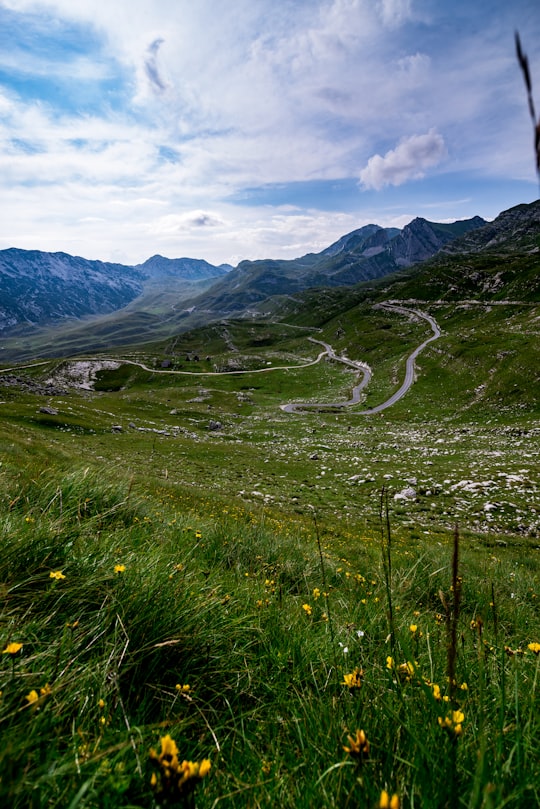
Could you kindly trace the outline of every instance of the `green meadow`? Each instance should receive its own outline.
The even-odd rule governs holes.
[[[540,531],[537,307],[531,304],[459,305],[443,302],[423,307],[439,321],[443,335],[419,356],[415,384],[401,401],[374,417],[358,412],[382,402],[401,384],[406,356],[428,335],[427,325],[357,301],[351,310],[334,313],[330,296],[327,310],[282,324],[229,321],[149,344],[11,369],[0,375],[0,519],[2,524],[0,649],[0,804],[18,807],[300,807],[453,807],[532,807],[540,804],[540,614]],[[307,337],[328,341],[337,352],[369,363],[374,375],[361,406],[338,409],[330,405],[347,399],[356,376],[346,366],[325,360],[307,366],[322,350]],[[279,406],[288,402],[327,403],[323,410],[286,414]],[[84,388],[77,363],[106,362]]]

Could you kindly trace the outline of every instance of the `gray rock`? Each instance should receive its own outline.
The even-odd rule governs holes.
[[[415,500],[417,495],[416,491],[413,487],[407,487],[400,492],[394,495],[394,500]]]

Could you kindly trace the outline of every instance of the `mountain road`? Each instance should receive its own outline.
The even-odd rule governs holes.
[[[434,318],[430,315],[417,309],[413,309],[391,303],[382,303],[379,307],[411,317],[415,317],[425,320],[431,327],[433,334],[419,345],[408,357],[406,361],[406,368],[404,381],[398,390],[386,401],[372,408],[355,412],[359,415],[373,415],[383,411],[397,402],[406,394],[414,382],[415,376],[415,360],[424,348],[431,342],[438,339],[441,335],[440,329]],[[325,349],[325,354],[331,359],[355,368],[363,373],[363,378],[360,384],[353,388],[351,399],[343,402],[329,403],[291,403],[280,406],[283,411],[289,413],[299,412],[308,409],[326,410],[359,404],[361,390],[369,383],[371,376],[371,369],[365,363],[352,361],[336,354],[329,344],[309,338],[313,342],[320,343]]]

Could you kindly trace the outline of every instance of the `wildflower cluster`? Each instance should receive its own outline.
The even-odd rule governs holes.
[[[159,803],[171,803],[178,802],[191,794],[198,784],[207,774],[211,768],[211,763],[209,759],[204,759],[200,762],[194,762],[185,760],[180,761],[178,757],[178,748],[173,738],[168,734],[160,739],[161,752],[150,749],[150,760],[157,769],[151,776],[151,787]]]
[[[25,697],[29,706],[34,710],[41,708],[47,698],[52,692],[51,686],[47,683],[45,686],[40,688],[39,693],[34,689],[29,692]]]
[[[369,756],[370,748],[370,744],[364,731],[360,729],[356,731],[355,736],[348,735],[347,737],[348,745],[343,745],[343,750],[356,760],[361,761],[365,759]]]
[[[350,690],[354,689],[361,688],[362,684],[362,680],[364,673],[363,669],[359,668],[355,668],[352,672],[348,674],[344,674],[344,679],[342,684],[347,686]]]
[[[397,665],[391,656],[387,656],[386,661],[386,668],[390,671],[395,672],[399,680],[405,682],[410,682],[414,677],[416,673],[416,663],[409,661]]]
[[[378,809],[399,809],[400,805],[399,796],[394,793],[391,797],[386,790],[382,790],[379,802]]]
[[[179,684],[179,683],[175,685],[175,687],[176,691],[180,693],[185,694],[189,693],[192,687],[188,684]]]
[[[451,734],[458,736],[462,735],[463,729],[462,724],[464,720],[464,713],[460,710],[453,710],[445,717],[438,717],[438,722],[440,726]]]

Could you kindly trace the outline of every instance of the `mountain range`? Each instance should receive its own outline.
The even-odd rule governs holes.
[[[62,253],[16,250],[0,251],[0,283],[1,357],[5,363],[51,356],[68,356],[161,340],[215,322],[233,318],[263,319],[317,325],[361,301],[372,304],[386,299],[538,301],[540,293],[540,201],[511,208],[489,223],[479,217],[447,224],[416,218],[401,230],[371,224],[351,232],[318,253],[311,253],[294,260],[244,261],[234,269],[228,265],[215,266],[198,259],[169,259],[156,255],[136,267],[87,260]]]
[[[330,287],[349,286],[382,277],[426,260],[459,237],[486,225],[485,219],[477,217],[448,224],[431,222],[417,217],[401,230],[371,224],[351,232],[319,253],[311,253],[294,260],[273,260],[245,261],[217,282],[201,296],[191,302],[194,307],[219,316],[234,316],[251,309],[273,295],[290,295],[312,287]]]
[[[239,313],[275,294],[292,294],[307,288],[321,286],[350,286],[415,264],[428,258],[457,237],[486,224],[479,216],[449,224],[434,223],[418,217],[401,230],[370,224],[347,234],[321,252],[286,261],[266,260],[241,262],[234,270],[230,265],[215,266],[203,260],[188,258],[170,259],[156,255],[141,264],[133,266],[90,260],[61,253],[12,249],[0,251],[0,332],[7,333],[20,326],[40,326],[93,315],[105,315],[122,309],[131,304],[140,310],[159,311],[158,298],[166,293],[169,306],[172,293],[178,301],[193,298],[190,307],[226,315]]]

